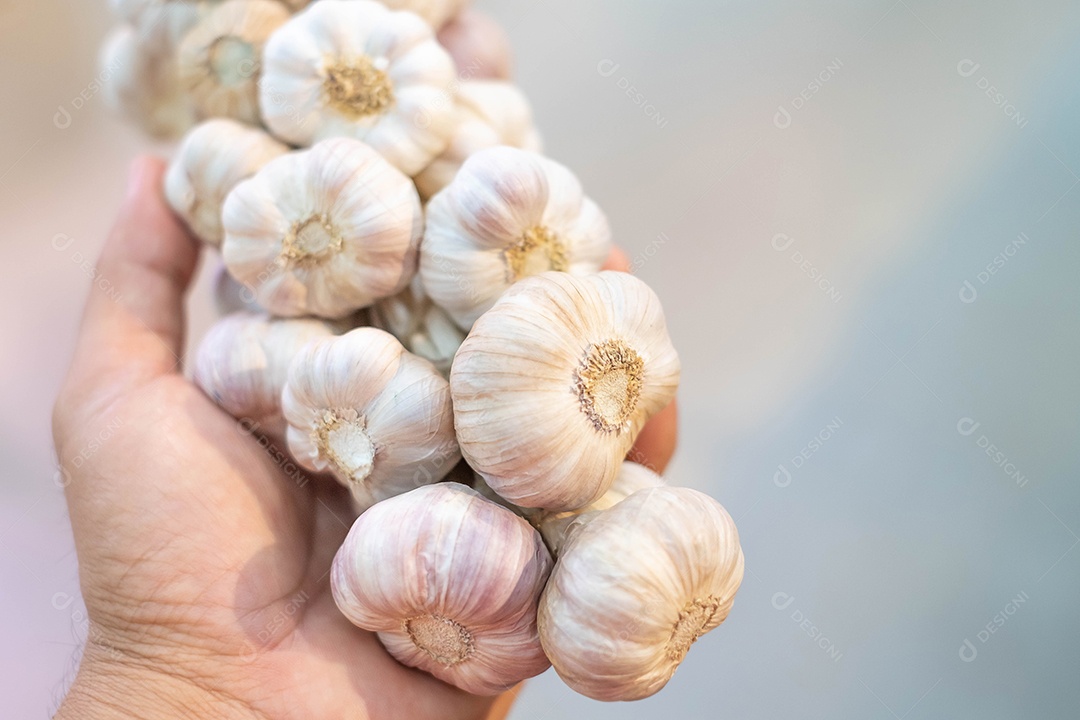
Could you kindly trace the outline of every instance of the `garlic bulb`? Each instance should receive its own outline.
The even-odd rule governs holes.
[[[352,494],[361,510],[385,499],[442,479],[461,458],[455,438],[448,383],[430,363],[409,353],[388,333],[371,327],[355,329],[341,336],[311,345],[295,357],[282,398],[283,408],[289,426],[287,437],[289,448],[297,462],[311,471],[331,472]]]
[[[664,486],[663,479],[647,467],[630,461],[624,461],[611,487],[597,500],[585,507],[569,511],[526,510],[522,513],[541,533],[548,547],[554,550],[563,546],[572,526],[577,527],[595,516],[594,514],[609,509],[639,490]]]
[[[148,134],[161,138],[172,138],[180,135],[196,121],[194,109],[178,83],[176,61],[168,50],[142,41],[137,30],[124,24],[112,31],[103,45],[99,62],[102,76],[109,79],[103,83],[106,103],[135,122]]]
[[[464,458],[501,496],[522,507],[561,510],[579,508],[599,499],[613,482],[629,449],[646,421],[673,399],[681,366],[670,340],[658,298],[644,283],[629,274],[608,271],[581,277],[563,273],[546,273],[515,283],[475,325],[455,357],[450,378],[457,434]]]
[[[483,695],[495,695],[545,670],[549,665],[537,638],[536,605],[551,567],[551,559],[538,534],[525,521],[461,484],[445,483],[421,488],[378,504],[359,517],[333,562],[331,579],[334,598],[339,608],[353,624],[376,633],[388,652],[403,664],[421,669],[468,692]]]
[[[272,159],[288,152],[288,148],[259,129],[223,118],[206,121],[188,133],[170,162],[165,178],[165,196],[171,207],[184,220],[195,235],[210,245],[220,246],[224,235],[221,218],[224,201],[229,192],[241,181],[249,177]]]
[[[193,378],[195,383],[229,414],[245,423],[245,429],[283,439],[286,426],[281,411],[281,397],[291,361],[302,348],[312,341],[334,336],[334,327],[324,322],[312,319],[275,319],[259,314],[240,312],[219,320],[205,335],[195,355]]]
[[[322,142],[308,150],[289,153],[270,161],[252,177],[236,186],[226,200],[223,212],[225,235],[222,254],[231,274],[254,291],[257,302],[274,314],[286,316],[315,315],[336,319],[404,289],[415,273],[417,248],[422,230],[422,210],[413,183],[363,142],[339,137]]]
[[[466,159],[480,150],[501,145],[505,145],[535,152],[541,151],[540,137],[533,123],[531,107],[523,93],[512,83],[489,80],[473,80],[460,83],[456,100],[455,128],[448,148],[414,179],[422,198],[429,198],[450,183]]]
[[[253,124],[259,123],[258,85],[263,46],[270,34],[289,19],[289,12],[285,5],[275,0],[225,0],[204,17],[185,37],[179,48],[178,64],[181,84],[190,94],[200,113],[206,117],[229,117]]]
[[[273,134],[295,145],[306,145],[327,137],[346,136],[364,140],[410,177],[424,168],[447,144],[452,129],[454,70],[452,58],[435,41],[431,27],[412,13],[392,11],[372,0],[320,0],[301,12],[274,33],[265,49],[260,95],[262,117]]]
[[[599,270],[611,250],[610,230],[605,216],[593,202],[584,196],[578,179],[563,166],[539,155],[508,147],[495,147],[475,153],[463,165],[452,182],[429,202],[421,256],[420,271],[425,288],[436,303],[445,309],[459,325],[467,330],[509,286],[523,278],[552,269],[581,275]]]
[[[370,308],[372,324],[392,334],[411,352],[433,363],[443,376],[448,376],[455,353],[465,338],[465,333],[437,306],[426,295],[417,275],[408,288],[396,295],[377,302]]]
[[[565,545],[557,550],[558,560],[539,604],[538,625],[543,647],[561,678],[574,690],[598,700],[637,700],[654,694],[666,684],[695,640],[725,621],[743,576],[744,560],[735,524],[723,507],[709,496],[687,488],[659,487],[641,490],[607,510],[595,514],[571,531]]]

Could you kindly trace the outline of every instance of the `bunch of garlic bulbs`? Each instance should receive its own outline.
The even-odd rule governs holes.
[[[472,693],[497,694],[552,666],[573,689],[601,700],[638,700],[663,688],[696,639],[726,619],[742,577],[743,558],[735,525],[719,503],[696,491],[666,486],[654,472],[624,460],[645,424],[673,400],[681,371],[657,296],[630,274],[601,270],[613,249],[607,218],[570,169],[543,155],[526,96],[509,79],[505,39],[458,0],[112,0],[123,23],[105,44],[115,103],[152,135],[183,135],[166,174],[164,197],[193,234],[221,256],[214,291],[224,317],[205,335],[195,355],[193,381],[247,432],[323,481],[348,487],[358,516],[329,573],[334,599],[348,621],[377,635],[392,657]]]

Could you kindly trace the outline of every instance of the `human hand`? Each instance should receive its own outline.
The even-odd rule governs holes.
[[[55,406],[53,428],[79,558],[81,587],[91,626],[80,669],[57,718],[255,717],[270,720],[330,718],[502,718],[508,710],[514,691],[499,698],[475,697],[392,660],[373,634],[354,628],[335,607],[328,584],[330,563],[353,519],[344,487],[298,473],[279,447],[272,454],[182,375],[179,358],[184,346],[184,296],[197,264],[199,247],[163,203],[161,161],[143,157],[133,167],[129,193],[98,264],[95,287],[87,304],[73,365]],[[674,411],[671,407],[646,428],[630,457],[662,471],[674,447]]]

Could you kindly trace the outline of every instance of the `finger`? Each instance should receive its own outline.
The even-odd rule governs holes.
[[[454,59],[460,74],[468,79],[510,79],[512,67],[512,56],[509,39],[502,27],[493,19],[484,13],[467,8],[439,30],[437,38]]]
[[[666,408],[652,418],[642,430],[629,454],[628,459],[648,467],[661,475],[672,458],[676,447],[678,425],[677,416],[677,404],[674,399]],[[602,269],[626,272],[630,271],[630,260],[623,250],[614,245]]]
[[[131,169],[127,194],[114,227],[103,249],[93,275],[93,285],[86,308],[71,375],[71,382],[82,387],[108,385],[119,391],[178,370],[184,335],[183,299],[198,261],[198,245],[164,203],[162,185],[164,163],[160,159],[144,156],[134,162]]]

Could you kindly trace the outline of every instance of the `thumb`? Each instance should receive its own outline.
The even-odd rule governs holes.
[[[134,162],[130,172],[128,193],[92,276],[92,286],[67,387],[84,390],[106,388],[115,395],[162,375],[179,371],[184,335],[183,299],[197,264],[199,246],[163,201],[164,161],[143,155]]]

